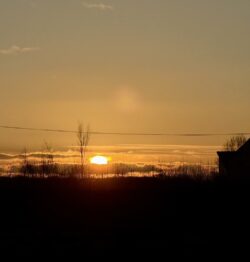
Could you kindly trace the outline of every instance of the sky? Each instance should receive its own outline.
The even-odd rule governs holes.
[[[169,170],[188,165],[195,165],[202,166],[205,168],[214,170],[217,166],[215,157],[215,153],[219,148],[215,146],[168,145],[128,144],[130,145],[110,146],[89,146],[88,148],[86,162],[88,164],[92,163],[91,160],[96,156],[102,156],[106,162],[107,159],[108,164],[123,163],[128,165],[147,166],[153,166]],[[55,150],[53,152],[53,162],[61,165],[68,164],[75,164],[80,163],[80,159],[79,152],[75,151],[75,147],[70,147],[66,150],[61,151]],[[23,164],[23,156],[20,151],[15,154],[0,153],[0,171],[7,171],[18,165]],[[31,163],[41,163],[41,156],[44,156],[45,151],[36,151],[28,152],[28,158]]]
[[[91,130],[108,132],[179,133],[209,133],[250,132],[250,50],[250,0],[244,0],[72,0],[0,0],[0,125],[7,125],[76,130],[79,121],[90,125]],[[19,149],[24,147],[37,148],[46,140],[50,142],[56,147],[73,146],[76,142],[75,136],[67,134],[52,134],[12,130],[0,130],[0,150]],[[178,144],[201,145],[219,145],[225,141],[224,137],[192,138],[168,137],[139,137],[93,136],[90,141],[94,145],[134,144]]]

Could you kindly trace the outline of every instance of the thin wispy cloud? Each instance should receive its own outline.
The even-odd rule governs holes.
[[[94,3],[82,2],[82,4],[85,8],[92,9],[98,9],[104,11],[112,11],[114,10],[114,6],[105,4],[103,3]]]
[[[0,49],[0,54],[5,55],[14,55],[28,53],[34,52],[40,50],[40,48],[38,47],[20,47],[16,45],[14,45],[6,49]]]

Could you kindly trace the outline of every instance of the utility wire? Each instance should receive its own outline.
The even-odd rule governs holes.
[[[187,137],[202,137],[223,136],[231,136],[242,135],[249,136],[250,134],[250,133],[238,132],[240,133],[141,133],[127,132],[129,133],[123,132],[104,132],[90,131],[89,133],[92,135],[106,135],[127,136],[166,136]],[[46,132],[64,133],[68,133],[77,134],[77,131],[61,129],[51,129],[24,127],[16,126],[12,126],[0,125],[0,128],[3,129],[23,130],[27,131]]]

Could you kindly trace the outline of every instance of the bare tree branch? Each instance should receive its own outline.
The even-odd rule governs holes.
[[[229,139],[228,139],[224,145],[224,150],[227,151],[236,151],[243,145],[247,142],[247,138],[245,136],[241,135],[237,136],[234,136]]]

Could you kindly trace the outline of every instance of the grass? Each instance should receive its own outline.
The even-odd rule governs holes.
[[[18,177],[14,178],[0,178],[0,197],[1,209],[0,224],[2,225],[0,233],[0,250],[2,255],[6,254],[27,257],[61,257],[100,258],[108,258],[115,257],[119,260],[123,258],[137,258],[141,259],[153,257],[156,261],[180,257],[184,258],[199,257],[203,259],[216,257],[238,255],[238,257],[248,254],[248,242],[243,239],[249,235],[249,222],[248,205],[250,180],[230,179],[215,176],[210,179],[195,179],[189,176],[165,177],[159,178],[115,178],[99,180],[94,179],[54,178],[47,179]]]

